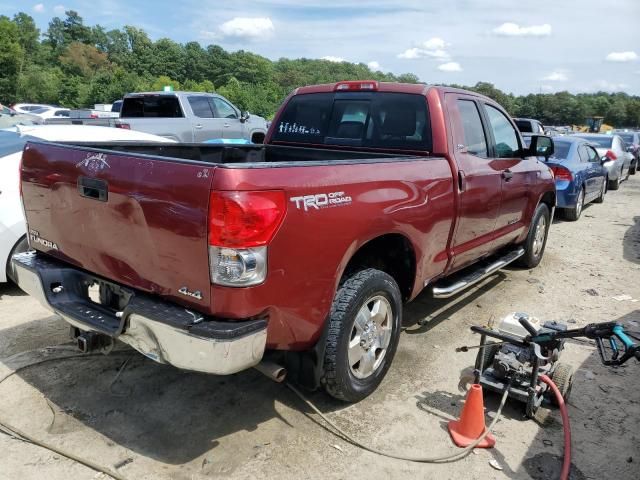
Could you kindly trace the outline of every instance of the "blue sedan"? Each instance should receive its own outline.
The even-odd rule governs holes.
[[[557,207],[563,209],[564,217],[568,220],[574,221],[579,219],[584,206],[589,202],[602,203],[607,189],[607,169],[603,167],[601,157],[594,146],[584,139],[576,137],[554,137],[554,153],[547,163],[554,173],[556,186]]]

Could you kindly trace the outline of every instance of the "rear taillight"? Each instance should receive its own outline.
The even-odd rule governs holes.
[[[608,150],[605,154],[605,157],[610,161],[614,161],[618,158],[612,150]]]
[[[118,128],[130,130],[131,129],[130,124],[124,123],[118,123],[115,125],[117,129]]]
[[[246,286],[259,284],[266,278],[267,266],[267,245],[272,239],[283,220],[286,209],[285,193],[281,191],[211,191],[209,207],[208,234],[210,271],[212,283],[230,286]]]
[[[551,169],[554,175],[555,180],[557,180],[572,181],[573,179],[572,173],[566,168],[561,166],[553,166],[555,167],[551,167]]]
[[[89,118],[94,119],[95,119],[99,118],[98,114],[92,113],[91,113]]]

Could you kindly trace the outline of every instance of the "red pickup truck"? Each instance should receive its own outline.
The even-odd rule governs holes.
[[[397,348],[402,318],[402,302],[411,300],[428,286],[436,297],[449,297],[514,260],[531,269],[540,263],[556,201],[553,174],[537,157],[551,155],[554,146],[550,138],[534,136],[526,149],[513,121],[495,101],[471,92],[444,87],[359,81],[299,88],[287,98],[272,123],[264,145],[146,144],[60,144],[31,142],[25,146],[21,169],[21,190],[32,252],[13,257],[18,285],[70,323],[72,334],[85,352],[122,340],[152,359],[184,369],[227,375],[256,365],[266,358],[278,358],[304,385],[323,386],[333,397],[354,402],[371,393],[385,376]]]

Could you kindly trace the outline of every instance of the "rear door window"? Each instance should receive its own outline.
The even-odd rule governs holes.
[[[484,158],[488,157],[486,138],[479,111],[475,102],[468,100],[458,100],[457,104],[465,140],[464,146],[469,154]]]
[[[516,131],[505,115],[498,109],[488,104],[484,104],[485,110],[487,114],[495,143],[496,157],[501,158],[512,158],[518,156],[519,152],[519,148],[518,135]]]
[[[194,115],[200,118],[214,118],[214,114],[208,97],[202,96],[189,96],[188,101]]]
[[[400,150],[431,151],[431,133],[426,101],[422,95],[380,92],[338,92],[334,93],[304,94],[295,96],[289,101],[276,124],[272,140],[278,142],[352,146]]]
[[[144,96],[138,96],[128,97],[124,99],[121,111],[121,118],[173,118],[184,117],[178,99],[175,95],[146,95]]]

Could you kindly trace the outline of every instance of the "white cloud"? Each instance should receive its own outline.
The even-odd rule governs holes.
[[[379,71],[381,70],[381,66],[379,62],[377,61],[371,61],[367,63],[368,68],[373,71]]]
[[[626,51],[622,52],[613,52],[609,53],[606,57],[606,61],[615,62],[630,62],[638,59],[638,55],[633,51]]]
[[[618,83],[610,82],[605,80],[601,80],[596,83],[596,90],[599,90],[609,92],[619,92],[624,91],[629,88],[629,85],[624,83]]]
[[[443,39],[438,37],[434,37],[422,43],[416,47],[410,48],[397,55],[398,58],[407,59],[411,59],[424,58],[429,57],[444,60],[450,57],[445,48],[448,44]]]
[[[447,62],[449,63],[444,63],[438,66],[437,69],[446,72],[460,72],[463,70],[461,66],[458,62]]]
[[[63,5],[56,5],[53,9],[54,13],[58,15],[62,15],[65,13],[66,9],[67,8]]]
[[[222,24],[219,28],[219,30],[224,37],[229,37],[247,39],[258,39],[272,34],[275,29],[271,19],[267,17],[236,17]]]
[[[507,22],[493,29],[492,31],[495,35],[502,36],[529,36],[534,37],[547,36],[551,35],[552,29],[551,25],[547,24],[526,26],[521,26],[515,23]]]
[[[33,6],[33,11],[37,13],[42,13],[45,11],[45,7],[43,3],[38,3]]]
[[[561,82],[569,80],[568,79],[567,75],[563,71],[557,70],[556,70],[541,79],[543,80],[548,81],[557,81]]]
[[[347,61],[344,58],[335,56],[327,55],[329,56],[325,56],[321,57],[321,60],[323,60],[335,63],[339,63]]]

